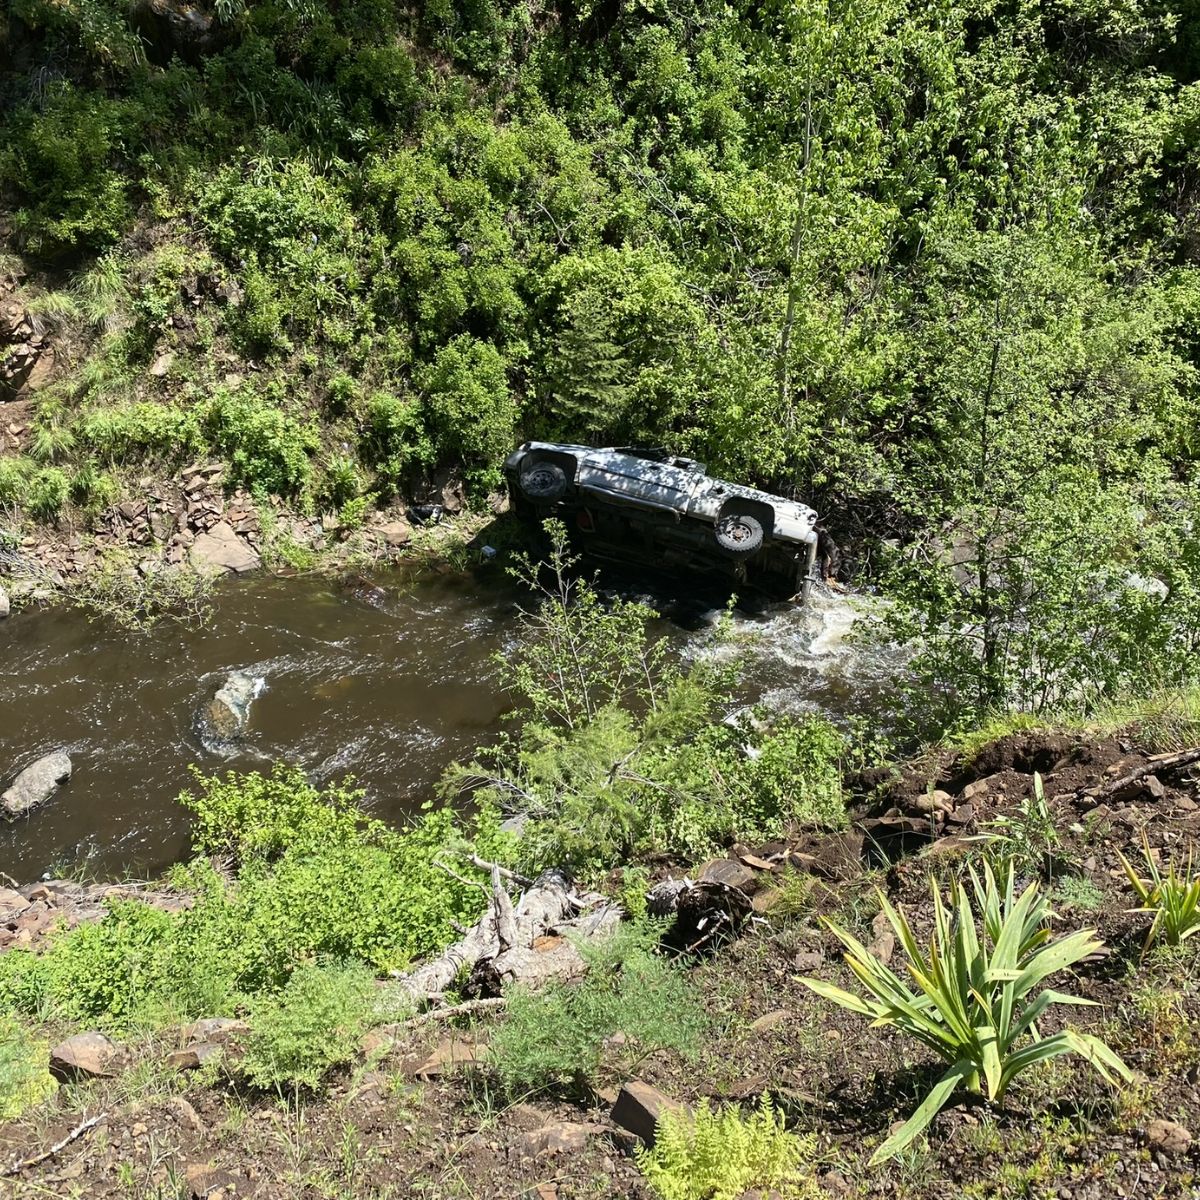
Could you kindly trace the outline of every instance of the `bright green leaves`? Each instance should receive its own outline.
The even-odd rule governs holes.
[[[826,925],[846,949],[845,961],[860,983],[863,992],[855,995],[822,980],[804,979],[809,989],[841,1006],[916,1039],[951,1065],[947,1072],[906,1123],[875,1152],[872,1163],[897,1155],[926,1128],[960,1085],[1000,1101],[1016,1076],[1038,1062],[1070,1052],[1084,1057],[1109,1084],[1131,1077],[1123,1062],[1099,1039],[1070,1029],[1043,1040],[1035,1024],[1051,1005],[1087,1005],[1090,1001],[1049,989],[1036,992],[1045,979],[1076,964],[1101,946],[1089,929],[1054,938],[1046,928],[1052,912],[1035,882],[1017,896],[1011,863],[1000,885],[986,862],[982,879],[972,869],[969,890],[956,882],[947,904],[933,881],[934,923],[927,951],[920,947],[905,916],[880,895],[881,906],[904,953],[915,991],[852,936],[827,920]]]
[[[1200,932],[1200,875],[1194,872],[1190,851],[1186,865],[1181,872],[1173,862],[1165,875],[1151,851],[1147,837],[1143,831],[1143,859],[1148,875],[1146,879],[1118,852],[1127,876],[1143,907],[1137,911],[1153,914],[1153,920],[1145,941],[1145,950],[1160,938],[1170,946],[1178,946],[1186,939]]]

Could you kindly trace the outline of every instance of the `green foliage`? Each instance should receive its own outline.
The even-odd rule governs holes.
[[[193,457],[203,445],[200,423],[194,411],[151,402],[141,402],[128,405],[97,407],[83,413],[74,428],[77,441],[108,464],[136,462],[179,462]]]
[[[0,184],[16,193],[18,206],[13,218],[17,233],[33,253],[48,256],[79,248],[102,249],[119,238],[131,214],[125,177],[111,164],[122,143],[124,112],[120,104],[61,80],[49,84],[40,111],[25,108],[4,128],[5,137],[0,146]]]
[[[571,579],[564,528],[551,522],[552,552],[543,572],[526,560],[514,569],[536,597],[536,607],[521,614],[518,646],[496,660],[504,679],[524,704],[520,736],[482,753],[478,762],[452,767],[441,785],[446,797],[468,788],[527,816],[519,853],[530,868],[553,865],[593,872],[621,864],[640,850],[698,856],[729,840],[780,835],[788,825],[839,825],[845,821],[840,771],[847,740],[824,719],[785,720],[770,728],[726,720],[735,666],[677,662],[664,639],[650,636],[651,610],[618,598],[607,604],[586,581]]]
[[[745,1117],[734,1106],[713,1111],[706,1100],[702,1100],[692,1115],[668,1110],[661,1116],[653,1148],[640,1147],[635,1151],[638,1165],[653,1193],[662,1200],[736,1200],[750,1191],[775,1192],[788,1200],[814,1200],[823,1193],[806,1166],[812,1161],[816,1147],[814,1136],[802,1137],[790,1132],[766,1095],[755,1110]]]
[[[332,966],[306,963],[298,966],[278,993],[259,997],[250,1012],[251,1031],[239,1069],[255,1087],[270,1089],[303,1087],[317,1089],[330,1069],[353,1059],[360,1051],[361,1038],[373,1016],[375,985],[371,972],[359,966]]]
[[[0,1120],[11,1120],[23,1115],[26,1111],[54,1094],[58,1086],[46,1069],[49,1047],[46,1043],[34,1039],[18,1021],[11,1017],[0,1015]]]
[[[1035,882],[1016,897],[1011,863],[1001,889],[986,862],[983,881],[971,870],[971,893],[955,882],[948,906],[931,879],[935,916],[928,953],[921,951],[906,918],[880,894],[880,905],[895,933],[918,991],[914,991],[855,938],[826,919],[825,924],[846,949],[845,960],[867,995],[853,994],[822,980],[803,980],[812,991],[883,1026],[892,1026],[921,1043],[951,1065],[908,1121],[877,1150],[871,1160],[874,1164],[901,1153],[930,1123],[960,1085],[999,1103],[1014,1079],[1033,1065],[1070,1053],[1081,1055],[1109,1084],[1132,1076],[1123,1063],[1101,1039],[1068,1028],[1043,1038],[1036,1024],[1053,1004],[1090,1005],[1096,1003],[1049,989],[1036,991],[1045,979],[1081,960],[1100,946],[1089,929],[1053,938],[1047,926],[1051,908]]]
[[[653,952],[657,929],[645,925],[627,927],[598,944],[580,943],[580,950],[589,964],[586,976],[578,984],[556,983],[537,993],[518,988],[509,994],[506,1021],[496,1031],[490,1042],[495,1072],[507,1095],[515,1097],[558,1088],[580,1095],[596,1085],[606,1064],[606,1040],[618,1033],[625,1035],[619,1050],[625,1061],[616,1067],[621,1074],[655,1050],[666,1049],[694,1058],[706,1021],[698,999],[684,973]]]
[[[517,411],[507,383],[504,358],[493,345],[462,334],[438,351],[430,368],[420,376],[432,431],[442,445],[457,441],[469,481],[479,490],[496,487],[501,479],[500,468],[504,458],[513,445]]]
[[[219,390],[205,410],[204,427],[213,448],[228,458],[232,478],[249,488],[283,496],[297,496],[309,481],[312,470],[311,457],[319,447],[317,430],[310,421],[298,414],[289,413],[282,385],[271,387],[261,393],[249,384],[234,390]]]
[[[1165,876],[1150,849],[1147,836],[1143,831],[1143,858],[1149,878],[1143,878],[1118,850],[1118,856],[1143,907],[1139,911],[1153,914],[1154,919],[1148,932],[1143,953],[1160,937],[1169,946],[1177,946],[1200,930],[1200,875],[1193,871],[1191,851],[1181,873],[1173,863]]]
[[[55,467],[47,467],[35,473],[29,478],[24,498],[25,507],[34,519],[45,522],[53,521],[58,517],[68,498],[69,490],[69,478],[62,469]]]
[[[984,823],[980,837],[987,843],[989,854],[999,861],[1011,861],[1021,872],[1048,873],[1052,865],[1052,856],[1062,842],[1046,797],[1041,773],[1034,772],[1032,794],[1024,797],[1012,811],[998,815]]]
[[[0,1010],[47,1013],[115,1028],[158,1027],[170,1021],[232,1012],[248,998],[275,994],[301,965],[317,959],[350,964],[374,972],[403,968],[412,958],[434,952],[454,938],[456,925],[475,921],[483,904],[479,888],[440,872],[432,862],[470,838],[481,854],[502,856],[506,843],[493,813],[483,812],[465,825],[444,809],[427,813],[408,830],[398,831],[367,817],[357,806],[358,794],[343,786],[319,793],[298,770],[280,767],[270,776],[197,777],[198,790],[182,799],[195,815],[195,860],[176,870],[176,883],[194,895],[192,906],[178,913],[165,913],[139,901],[116,902],[102,921],[59,934],[41,955],[17,950],[0,957]],[[232,881],[215,868],[211,855],[237,865]]]

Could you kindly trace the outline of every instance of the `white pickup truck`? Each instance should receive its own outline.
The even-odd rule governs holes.
[[[507,458],[505,471],[515,513],[536,522],[552,516],[565,522],[577,546],[596,557],[642,563],[658,569],[720,570],[746,585],[780,599],[806,599],[813,579],[817,547],[817,513],[806,505],[751,488],[711,478],[702,464],[658,450],[627,448],[594,448],[560,443],[526,442]]]

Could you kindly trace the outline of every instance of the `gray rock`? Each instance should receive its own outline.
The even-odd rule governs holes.
[[[51,1073],[58,1079],[67,1081],[82,1078],[110,1076],[116,1074],[121,1056],[120,1048],[104,1035],[94,1030],[76,1035],[60,1043],[51,1050],[49,1066]]]
[[[191,561],[197,569],[215,571],[225,570],[234,573],[244,573],[258,568],[261,564],[261,558],[235,531],[227,521],[219,521],[207,531],[197,536],[190,550]]]
[[[50,799],[60,785],[69,780],[72,770],[72,764],[68,755],[60,750],[43,757],[21,772],[7,790],[0,797],[0,811],[10,817],[17,817]]]
[[[11,607],[10,601],[8,595],[4,589],[0,586],[0,619],[6,618],[10,615]]]
[[[232,671],[204,709],[202,721],[207,733],[221,741],[235,740],[243,735],[247,727],[252,703],[264,688],[264,680],[241,671]]]

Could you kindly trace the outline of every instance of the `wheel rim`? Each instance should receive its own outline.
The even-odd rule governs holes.
[[[736,518],[729,518],[723,524],[723,534],[731,541],[740,544],[750,539],[753,535],[752,531],[748,525]]]
[[[546,467],[535,467],[527,477],[527,489],[536,492],[544,492],[552,490],[557,486],[558,481],[554,472]]]

